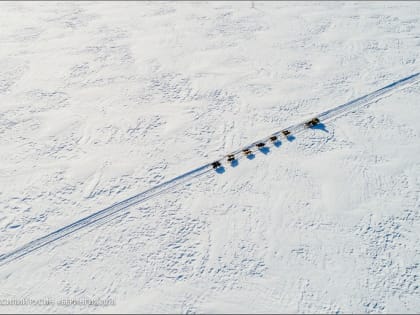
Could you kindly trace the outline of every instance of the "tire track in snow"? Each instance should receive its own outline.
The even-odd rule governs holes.
[[[177,186],[196,177],[206,174],[213,169],[211,162],[205,165],[183,174],[149,189],[134,196],[117,203],[54,231],[49,234],[34,240],[10,252],[0,256],[0,267],[11,262],[64,237],[77,231],[92,225],[105,223],[122,216],[128,212],[129,207],[160,195],[173,189]],[[403,89],[420,82],[420,73],[417,73],[394,82],[380,89],[351,101],[321,113],[317,117],[320,119],[321,123],[368,105],[388,96],[397,91]],[[234,154],[237,160],[244,158],[242,151],[245,148],[253,148],[257,143],[269,141],[269,137],[282,135],[282,130],[286,130],[290,131],[292,136],[306,129],[305,121],[273,133],[268,137],[261,139],[250,144],[229,154]],[[255,155],[263,150],[252,150]],[[217,160],[220,161],[225,160],[226,155]]]

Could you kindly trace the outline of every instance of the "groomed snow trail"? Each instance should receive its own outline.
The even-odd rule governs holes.
[[[209,172],[213,169],[211,162],[158,185],[152,188],[81,219],[59,229],[47,235],[34,240],[10,252],[0,256],[0,266],[5,265],[34,251],[77,231],[92,225],[107,222],[123,215],[128,212],[128,208],[131,206],[155,197],[174,188],[179,185],[199,176],[203,175]],[[394,82],[380,89],[351,101],[321,113],[315,117],[320,118],[321,123],[338,117],[344,114],[373,103],[398,91],[420,82],[420,72],[409,76]],[[254,147],[258,143],[268,141],[270,136],[281,136],[283,130],[289,130],[293,136],[306,129],[305,121],[273,133],[269,136],[263,139],[258,140],[248,145],[228,154],[239,154],[236,159],[241,159],[245,156],[241,155],[243,149],[248,148],[255,154],[260,152]],[[226,155],[217,160],[222,162]]]

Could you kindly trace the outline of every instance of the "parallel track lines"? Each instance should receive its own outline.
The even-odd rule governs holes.
[[[106,222],[121,216],[124,210],[128,212],[128,207],[155,197],[163,193],[171,190],[183,183],[194,178],[205,174],[213,169],[212,162],[195,169],[149,189],[134,196],[117,203],[54,231],[49,234],[34,240],[10,252],[0,256],[0,266],[7,264],[66,236],[89,226]],[[323,112],[316,116],[321,122],[321,123],[362,107],[375,102],[399,90],[403,89],[420,82],[420,73],[417,73],[392,83],[378,90],[336,107]],[[255,148],[258,143],[265,143],[269,141],[271,136],[282,137],[283,135],[282,131],[287,130],[293,135],[301,132],[307,128],[305,124],[308,120],[273,133],[267,137],[256,141],[242,148],[232,152],[215,161],[222,163],[225,162],[228,155],[233,154],[237,160],[245,157],[242,151],[245,149],[252,149],[253,154],[258,153],[259,150]]]

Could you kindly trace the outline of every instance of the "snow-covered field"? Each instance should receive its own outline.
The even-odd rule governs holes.
[[[269,134],[420,71],[420,2],[248,2],[32,2],[0,3],[0,256],[88,215],[198,167]],[[208,172],[167,192],[129,208],[122,216],[96,226],[89,226],[0,267],[0,312],[134,312],[138,313],[267,312],[331,313],[350,312],[418,312],[420,308],[420,83],[326,123],[326,130],[310,129],[251,160],[241,159],[237,167],[225,166],[225,173]],[[48,305],[10,305],[15,299],[49,299]],[[114,304],[106,306],[80,303],[87,299]],[[59,305],[62,299],[73,299],[77,305]]]

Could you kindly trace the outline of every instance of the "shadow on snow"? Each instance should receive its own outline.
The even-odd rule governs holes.
[[[329,132],[324,123],[319,123],[315,125],[308,128],[315,130],[320,130],[329,133]],[[258,148],[258,152],[259,151],[265,155],[269,154],[271,152],[270,147],[265,146],[261,148]],[[222,174],[226,171],[225,167],[221,166],[215,169],[215,170],[218,174]],[[280,140],[276,140],[272,143],[273,147],[277,148],[281,147],[282,143]],[[238,159],[235,159],[229,163],[231,167],[236,167],[240,164],[239,163]],[[286,137],[289,142],[292,142],[296,140],[296,137],[293,135],[289,135]],[[254,160],[256,156],[253,152],[245,157],[249,160]]]

